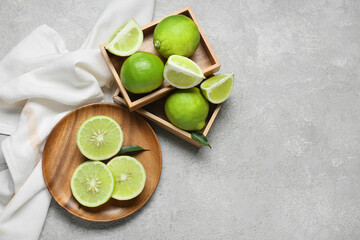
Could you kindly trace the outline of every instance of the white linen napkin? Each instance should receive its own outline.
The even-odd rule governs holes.
[[[111,95],[103,92],[111,92],[112,77],[99,50],[99,45],[105,42],[110,35],[123,23],[133,18],[141,25],[149,23],[152,19],[154,7],[154,0],[114,0],[107,7],[101,15],[91,33],[79,50],[71,52],[68,51],[62,39],[56,31],[45,25],[38,27],[15,47],[0,63],[0,133],[12,134],[2,142],[3,155],[0,159],[5,159],[8,169],[0,171],[0,239],[38,239],[45,220],[51,198],[43,180],[41,164],[41,157],[45,140],[56,123],[68,112],[82,105],[93,102],[106,101],[111,100]]]

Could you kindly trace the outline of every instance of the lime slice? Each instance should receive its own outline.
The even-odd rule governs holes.
[[[111,172],[105,164],[101,162],[97,161],[88,161],[79,165],[76,169],[72,176],[70,185],[72,193],[76,200],[81,204],[87,207],[96,207],[102,205],[110,199],[114,189],[114,177]]]
[[[136,52],[140,48],[143,41],[143,33],[138,23],[133,19],[127,22],[115,31],[106,43],[105,48],[112,53],[118,56],[128,56]]]
[[[189,59],[189,58],[177,55],[173,55],[168,58],[164,71],[164,79],[171,85],[177,88],[182,89],[187,89],[193,87],[197,85],[205,78],[200,68],[196,63]]]
[[[132,157],[128,156],[118,156],[109,161],[107,165],[110,170],[113,174],[115,179],[115,188],[112,197],[118,200],[128,200],[134,198],[140,194],[144,188],[146,180],[146,175],[145,170],[142,164],[136,159]]]
[[[234,73],[229,73],[231,74],[222,74],[214,76],[208,79],[201,84],[200,87],[204,96],[212,103],[217,104],[224,102],[230,95],[232,91],[233,87],[233,81]]]
[[[91,160],[104,160],[108,159],[112,157],[119,152],[123,143],[123,135],[122,130],[118,123],[110,117],[98,115],[90,118],[84,121],[80,127],[77,133],[77,145],[81,153],[86,157]]]

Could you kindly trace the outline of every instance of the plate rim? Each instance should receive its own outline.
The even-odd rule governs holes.
[[[47,181],[45,180],[44,165],[43,157],[44,155],[45,149],[48,143],[48,137],[52,134],[53,130],[61,124],[67,117],[75,112],[85,108],[91,107],[95,105],[104,106],[110,106],[119,108],[123,108],[127,110],[126,108],[117,104],[109,102],[99,102],[97,103],[92,103],[84,105],[72,110],[60,119],[52,129],[46,139],[43,150],[41,155],[41,159],[42,175],[47,189],[50,194],[55,201],[65,210],[72,215],[81,219],[92,222],[111,222],[126,218],[141,209],[150,199],[152,197],[158,186],[162,172],[162,153],[160,143],[156,134],[151,126],[146,119],[139,114],[135,112],[128,112],[131,114],[135,114],[139,117],[144,120],[145,124],[149,127],[152,133],[155,137],[160,155],[159,163],[160,173],[157,179],[155,187],[153,191],[146,197],[144,202],[140,204],[137,208],[122,216],[116,218],[99,220],[84,217],[84,216],[72,212],[68,209],[54,197],[52,192],[48,185]]]

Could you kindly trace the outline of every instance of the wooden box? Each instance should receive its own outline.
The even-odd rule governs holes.
[[[165,82],[157,89],[150,93],[144,94],[134,94],[127,92],[122,83],[119,74],[122,64],[127,57],[121,57],[113,55],[105,49],[105,43],[100,46],[102,54],[115,79],[124,101],[131,112],[142,107],[163,97],[175,88]],[[184,15],[192,19],[198,27],[200,34],[200,42],[199,46],[195,52],[190,58],[200,66],[205,76],[208,76],[216,72],[220,69],[220,64],[216,56],[190,7],[186,7],[167,16],[180,14]],[[139,51],[143,51],[153,53],[160,57],[165,64],[166,60],[160,56],[153,46],[153,32],[156,26],[163,18],[162,18],[142,27],[144,35],[144,41]]]
[[[164,106],[166,98],[162,98],[134,111],[136,112],[153,122],[168,131],[198,147],[202,146],[198,142],[191,138],[191,134],[190,133],[175,126],[167,119],[165,112]],[[209,113],[206,122],[205,126],[201,132],[206,136],[208,133],[217,115],[220,110],[222,104],[216,104],[209,103]],[[118,88],[113,97],[114,102],[119,104],[126,105],[125,99],[123,98],[119,89]]]

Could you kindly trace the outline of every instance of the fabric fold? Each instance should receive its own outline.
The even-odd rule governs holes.
[[[3,184],[0,190],[0,239],[37,239],[40,235],[46,216],[51,197],[45,185],[42,174],[41,159],[44,144],[48,135],[59,120],[72,110],[89,103],[104,101],[109,101],[111,98],[113,78],[100,52],[99,47],[120,25],[133,18],[142,26],[153,20],[154,0],[136,0],[132,1],[116,0],[109,3],[86,40],[79,50],[69,52],[66,48],[64,41],[56,31],[45,25],[38,27],[20,42],[0,63],[0,133],[11,135],[2,142],[1,147],[8,169],[0,171],[0,180]]]

